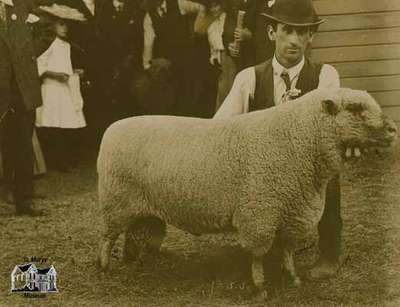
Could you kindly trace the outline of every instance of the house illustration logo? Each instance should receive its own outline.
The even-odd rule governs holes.
[[[16,265],[11,274],[11,292],[20,293],[56,293],[58,292],[56,284],[57,274],[55,269],[53,265],[47,268],[42,269],[38,269],[35,264],[29,263],[22,265]]]

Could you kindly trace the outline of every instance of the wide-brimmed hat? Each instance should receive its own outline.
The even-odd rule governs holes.
[[[261,15],[281,23],[287,24],[293,26],[315,26],[320,24],[324,22],[324,19],[319,19],[317,14],[314,8],[312,0],[270,0],[267,2],[269,9],[266,13],[262,13]]]
[[[68,6],[54,3],[50,6],[39,6],[39,9],[48,14],[59,18],[64,19],[76,21],[85,21],[87,20],[82,12],[74,8],[72,8]]]

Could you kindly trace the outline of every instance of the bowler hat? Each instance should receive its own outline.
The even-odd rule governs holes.
[[[313,26],[318,25],[324,22],[324,19],[319,19],[315,11],[312,0],[269,0],[267,3],[269,8],[268,12],[260,14],[281,23],[293,26]]]

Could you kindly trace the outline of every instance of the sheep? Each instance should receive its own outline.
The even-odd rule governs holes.
[[[262,260],[270,248],[274,239],[279,239],[283,247],[283,264],[296,285],[301,284],[293,263],[293,253],[302,241],[317,224],[322,216],[327,182],[341,171],[349,148],[358,155],[361,149],[390,146],[398,134],[393,122],[385,117],[376,101],[367,92],[348,89],[327,90],[317,89],[291,102],[268,109],[224,119],[206,119],[165,116],[144,116],[122,120],[110,126],[103,137],[97,164],[99,179],[98,186],[99,198],[105,223],[105,230],[100,244],[99,265],[104,271],[109,267],[111,249],[120,233],[141,228],[149,218],[155,230],[146,232],[148,243],[155,251],[159,248],[165,235],[165,224],[170,224],[195,235],[207,233],[231,233],[235,235],[240,245],[252,254],[251,272],[254,285],[258,295],[265,296]]]

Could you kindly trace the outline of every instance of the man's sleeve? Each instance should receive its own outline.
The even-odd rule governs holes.
[[[255,87],[255,72],[254,67],[250,67],[238,73],[235,79],[232,87],[228,95],[223,102],[221,106],[213,118],[219,119],[233,116],[243,114],[248,112],[250,98],[254,97]]]
[[[340,78],[338,73],[336,69],[332,66],[328,64],[324,64],[321,69],[321,70],[319,78],[319,83],[318,88],[339,88],[340,86]]]
[[[197,14],[205,9],[204,5],[201,4],[193,1],[187,0],[178,0],[179,9],[181,13],[181,14],[185,15],[186,14]]]
[[[37,58],[37,62],[38,74],[40,76],[45,72],[47,71],[48,64],[48,60],[52,53],[52,52],[51,48],[49,48],[44,52]]]
[[[222,13],[219,17],[210,24],[207,31],[209,44],[210,46],[210,50],[224,50],[223,40],[222,38],[224,26],[226,15],[225,13]]]

